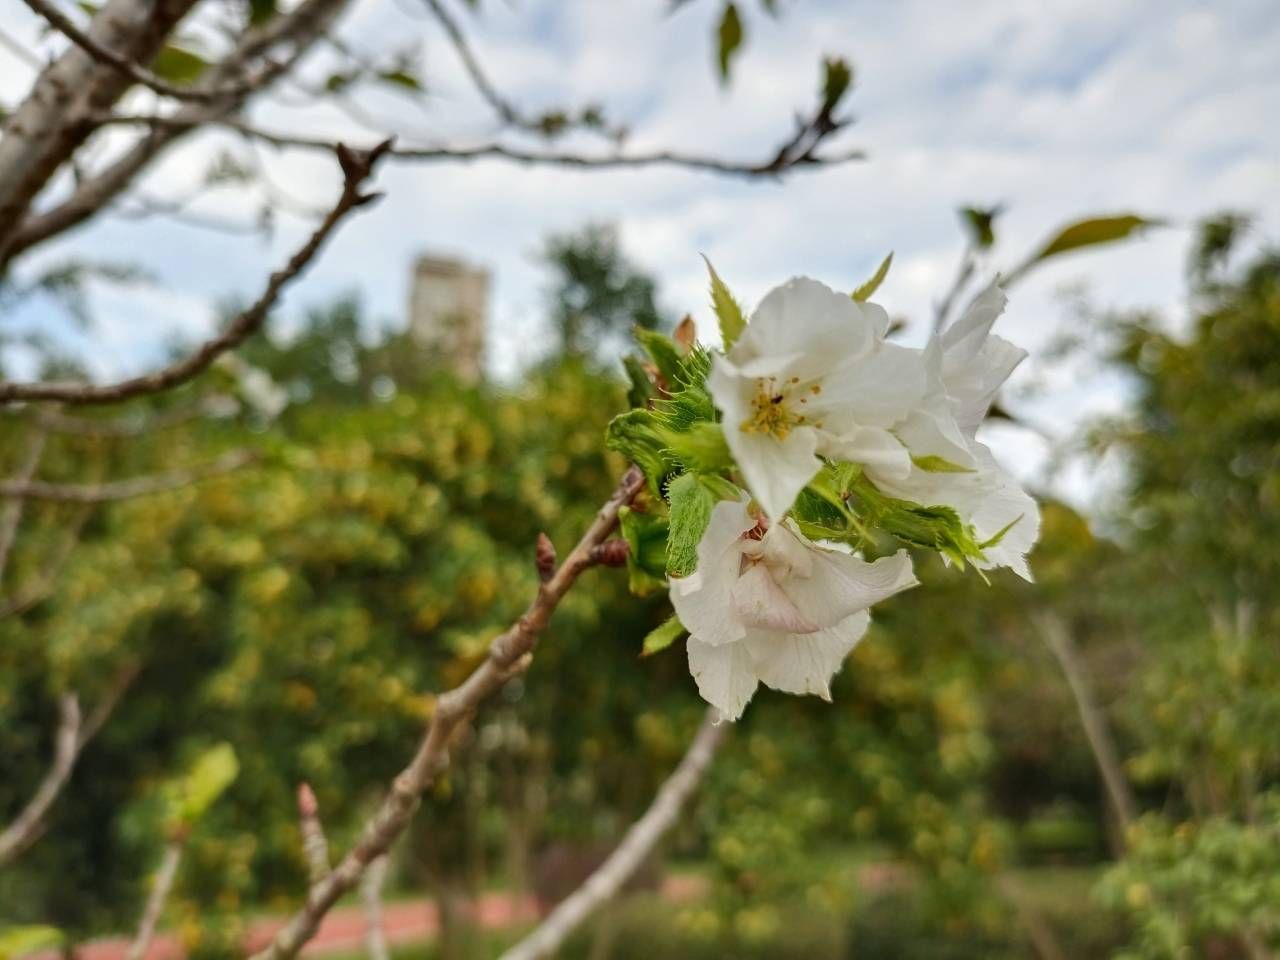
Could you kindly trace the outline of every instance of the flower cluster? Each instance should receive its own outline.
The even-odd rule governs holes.
[[[990,332],[1007,299],[993,283],[955,323],[919,350],[893,343],[887,311],[858,294],[844,295],[808,278],[795,278],[767,293],[748,321],[713,270],[712,293],[726,349],[713,355],[648,333],[641,338],[652,363],[631,363],[634,410],[612,424],[609,443],[639,463],[649,478],[654,503],[624,517],[624,531],[632,545],[633,583],[639,590],[667,579],[676,618],[654,633],[647,648],[661,648],[687,630],[689,666],[703,697],[730,719],[738,718],[760,682],[783,692],[828,696],[829,681],[869,624],[869,606],[916,583],[909,555],[903,549],[870,563],[865,557],[893,540],[938,551],[947,561],[983,570],[1005,566],[1030,580],[1026,556],[1039,534],[1036,505],[975,436],[998,390],[1026,353]]]

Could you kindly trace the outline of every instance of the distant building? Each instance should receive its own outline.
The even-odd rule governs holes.
[[[489,271],[460,260],[431,256],[421,256],[414,263],[409,302],[409,337],[426,353],[468,383],[477,383],[483,373],[488,307]]]

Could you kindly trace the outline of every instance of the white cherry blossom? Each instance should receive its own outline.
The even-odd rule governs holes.
[[[869,606],[917,583],[907,551],[869,563],[840,549],[820,545],[804,538],[790,520],[766,526],[749,512],[746,499],[718,503],[698,547],[698,565],[693,575],[671,580],[671,599],[681,622],[690,632],[687,648],[690,669],[701,695],[728,719],[738,719],[760,682],[774,689],[792,694],[815,694],[829,700],[829,682],[869,625]]]
[[[748,487],[771,519],[780,519],[821,466],[820,456],[873,466],[879,476],[903,479],[911,471],[910,453],[890,429],[902,421],[924,400],[927,384],[923,353],[885,342],[889,319],[882,307],[857,301],[803,276],[773,289],[758,306],[740,337],[726,355],[715,357],[708,381],[709,392],[723,416],[726,440]]]

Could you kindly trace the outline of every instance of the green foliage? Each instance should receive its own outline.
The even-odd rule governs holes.
[[[645,637],[642,647],[642,656],[650,656],[667,648],[687,633],[687,631],[677,617],[673,615],[652,631]]]
[[[731,0],[724,5],[720,18],[716,36],[716,56],[721,82],[726,84],[729,80],[732,63],[744,40],[744,29],[735,3]]]
[[[710,276],[710,290],[713,309],[718,320],[723,348],[728,351],[745,328],[746,320],[743,309],[727,288],[708,259],[704,256]]]
[[[202,818],[209,808],[234,781],[239,773],[239,766],[234,749],[230,744],[224,742],[209,748],[197,757],[190,771],[185,777],[169,786],[168,795],[169,818],[180,828],[184,829]]]
[[[151,62],[151,70],[161,79],[178,86],[188,86],[199,80],[209,66],[208,61],[195,52],[173,44],[166,44]]]
[[[858,302],[864,302],[870,299],[880,287],[887,276],[893,260],[893,255],[891,251],[881,263],[871,278],[852,292],[852,299]]]
[[[960,218],[969,236],[970,245],[979,250],[987,250],[994,246],[996,238],[994,229],[995,223],[1002,212],[1002,208],[998,206],[986,208],[970,207],[966,206],[959,209]]]
[[[670,505],[670,522],[667,546],[666,570],[669,576],[681,577],[689,575],[697,568],[697,548],[708,525],[718,497],[693,474],[686,473],[672,481],[668,489],[668,497]]]
[[[1085,219],[1066,225],[1055,234],[1018,269],[1021,273],[1042,262],[1058,255],[1087,247],[1116,242],[1128,238],[1136,233],[1152,227],[1161,225],[1162,221],[1130,214]]]
[[[0,928],[0,960],[15,960],[28,954],[43,950],[55,948],[61,945],[64,939],[62,932],[54,927],[43,925],[25,925]]]

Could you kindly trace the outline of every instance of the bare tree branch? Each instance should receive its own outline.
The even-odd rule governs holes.
[[[247,95],[208,105],[186,105],[173,116],[185,122],[184,126],[155,127],[105,169],[81,182],[68,199],[48,210],[27,215],[9,231],[0,226],[0,266],[14,256],[86,220],[126,189],[143,170],[169,147],[213,118],[230,115],[248,99]],[[243,76],[249,64],[280,43],[292,43],[294,53],[286,63],[293,63],[310,49],[351,0],[305,0],[290,11],[277,15],[265,24],[245,32],[229,55],[207,70],[210,84],[225,84]],[[256,79],[265,87],[275,75],[260,72]]]
[[[974,245],[966,244],[955,276],[950,287],[942,299],[935,306],[932,330],[935,336],[940,335],[947,322],[956,300],[973,275],[976,265]]]
[[[137,411],[130,415],[110,418],[74,417],[52,410],[38,410],[32,419],[39,428],[47,432],[103,438],[133,438],[150,434],[185,423],[203,416],[213,416],[235,410],[236,401],[231,395],[214,393],[200,398],[196,401],[153,413]]]
[[[373,860],[369,865],[361,884],[361,894],[364,905],[366,922],[366,944],[369,960],[389,960],[390,955],[383,925],[382,894],[389,866],[389,854],[384,853]]]
[[[185,835],[180,834],[167,841],[161,863],[157,871],[140,920],[138,929],[126,955],[126,960],[143,960],[153,937],[164,907],[172,890],[185,847]]]
[[[385,141],[368,151],[353,151],[340,144],[335,148],[345,175],[344,187],[338,201],[308,240],[290,259],[284,268],[272,274],[265,289],[254,304],[239,314],[220,335],[206,342],[189,356],[154,373],[109,385],[78,383],[0,383],[0,402],[55,400],[73,404],[114,402],[169,389],[203,372],[220,354],[236,348],[260,328],[285,287],[304,270],[334,230],[350,212],[377,198],[377,194],[362,194],[361,188],[377,161],[390,148],[390,141]]]
[[[191,468],[107,482],[86,484],[62,484],[40,481],[0,480],[0,497],[12,497],[70,503],[93,504],[129,499],[180,488],[239,469],[255,461],[258,457],[252,450],[238,449],[223,455],[208,463]]]
[[[793,136],[766,161],[753,163],[667,150],[595,154],[523,148],[498,142],[466,146],[446,146],[396,147],[387,151],[389,156],[409,160],[431,162],[463,162],[491,158],[527,165],[557,166],[581,169],[632,168],[666,166],[748,178],[774,178],[796,169],[835,165],[867,159],[864,150],[853,150],[825,155],[816,154],[816,144],[797,142]],[[250,139],[280,148],[292,148],[316,151],[333,150],[333,141],[271,132],[233,118],[223,117],[200,121],[202,125],[222,127]],[[165,128],[179,126],[185,129],[196,125],[196,121],[165,117],[109,115],[99,118],[102,125],[119,124]]]
[[[69,160],[97,128],[91,118],[111,109],[133,82],[113,67],[101,63],[74,44],[38,74],[29,94],[4,122],[4,135],[0,140],[0,263],[6,260],[11,239],[34,199],[61,166]],[[198,0],[107,0],[94,16],[86,33],[99,45],[112,49],[136,62],[150,62],[178,22]]]
[[[488,75],[467,41],[460,25],[440,0],[423,0],[448,37],[467,73],[479,93],[505,124],[533,134],[552,136],[575,127],[595,130],[604,136],[615,141],[624,138],[626,129],[612,129],[605,127],[599,108],[586,108],[577,120],[554,112],[541,116],[530,116],[516,106],[514,102],[501,93]],[[594,118],[589,123],[585,117]]]
[[[320,883],[329,873],[331,868],[327,841],[319,815],[318,802],[310,785],[304,782],[299,785],[297,792],[297,803],[299,811],[299,823],[305,857],[307,861],[311,884]]]
[[[438,696],[433,715],[410,763],[393,781],[386,797],[365,826],[361,838],[324,880],[310,887],[305,902],[265,949],[255,955],[258,960],[281,960],[295,956],[317,931],[321,921],[337,900],[356,886],[372,861],[385,853],[409,823],[422,793],[449,764],[449,746],[456,729],[512,678],[528,669],[536,642],[563,597],[591,564],[590,551],[605,541],[617,526],[619,509],[631,502],[644,486],[643,474],[632,466],[586,532],[552,576],[542,583],[527,610],[509,629],[492,641],[487,658],[458,686]]]
[[[139,672],[136,665],[130,664],[120,671],[87,721],[83,723],[78,696],[74,693],[63,694],[59,702],[60,723],[55,738],[54,757],[49,770],[24,808],[0,835],[0,867],[8,864],[29,847],[40,836],[46,814],[67,782],[84,747],[99,731]]]
[[[1104,782],[1108,796],[1123,832],[1137,818],[1137,808],[1128,779],[1124,772],[1106,717],[1098,706],[1094,692],[1067,625],[1057,614],[1043,611],[1033,617],[1035,625],[1060,666],[1073,696],[1087,741]]]
[[[10,553],[21,521],[26,502],[20,498],[12,498],[5,503],[0,513],[0,582],[2,584]],[[19,465],[15,479],[21,483],[29,482],[35,474],[43,454],[48,433],[38,426],[28,439],[27,448]]]
[[[119,53],[96,41],[47,0],[23,0],[29,7],[97,61],[111,66],[132,80],[162,95],[177,99],[205,103],[210,103],[229,98],[241,97],[256,90],[265,82],[260,74],[277,75],[285,65],[273,62],[266,63],[259,74],[236,83],[214,86],[175,86],[125,55]]]
[[[628,830],[622,841],[599,868],[572,894],[558,905],[536,929],[502,955],[501,960],[538,960],[556,955],[566,940],[593,912],[618,895],[624,885],[646,860],[660,840],[676,821],[682,809],[709,767],[722,740],[727,725],[717,723],[718,711],[712,708],[707,711],[695,737],[680,763],[660,788],[648,810]]]

